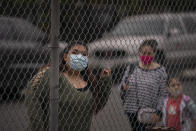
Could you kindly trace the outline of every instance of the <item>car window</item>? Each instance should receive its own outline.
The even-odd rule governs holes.
[[[187,33],[194,34],[192,33],[196,33],[196,19],[194,19],[191,17],[183,17],[182,19],[184,24],[187,31]]]
[[[25,20],[20,18],[14,17],[0,17],[0,40],[6,40],[23,41],[31,41],[42,42],[47,39],[46,33],[45,33],[39,28],[28,21]]]
[[[121,21],[111,32],[106,34],[105,36],[128,36],[130,35],[135,36],[139,36],[156,35],[162,35],[164,32],[164,25],[165,21],[161,18],[153,19],[148,18],[150,19],[138,19],[134,20],[128,19]]]
[[[183,30],[181,23],[178,18],[170,18],[168,24],[168,30],[171,35],[176,35],[184,33]]]

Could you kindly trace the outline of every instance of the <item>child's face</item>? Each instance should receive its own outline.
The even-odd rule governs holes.
[[[181,95],[182,93],[182,86],[180,82],[177,78],[172,78],[170,81],[168,90],[172,96],[177,97]]]

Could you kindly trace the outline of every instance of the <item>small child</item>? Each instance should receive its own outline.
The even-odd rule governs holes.
[[[196,131],[196,106],[192,99],[190,97],[183,94],[183,89],[182,85],[180,81],[177,77],[171,77],[168,82],[168,86],[167,91],[168,91],[170,95],[164,100],[163,113],[163,122],[164,126],[177,128],[176,129],[176,131]]]

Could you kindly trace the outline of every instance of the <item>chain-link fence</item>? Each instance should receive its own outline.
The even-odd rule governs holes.
[[[147,126],[154,127],[160,126],[167,127],[175,127],[178,131],[183,130],[196,130],[196,107],[194,103],[196,99],[195,95],[196,73],[196,0],[190,0],[117,0],[26,0],[0,0],[0,119],[0,131],[24,131],[28,130],[33,131],[57,130],[66,131],[125,131],[132,130],[144,131]]]

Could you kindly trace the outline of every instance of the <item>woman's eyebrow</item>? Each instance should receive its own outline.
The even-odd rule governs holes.
[[[80,50],[76,49],[73,49],[74,52],[78,52]]]
[[[87,54],[87,51],[81,51],[81,52],[77,49],[73,49],[73,52],[79,53],[78,52]]]
[[[82,53],[87,53],[87,51],[82,51]]]

